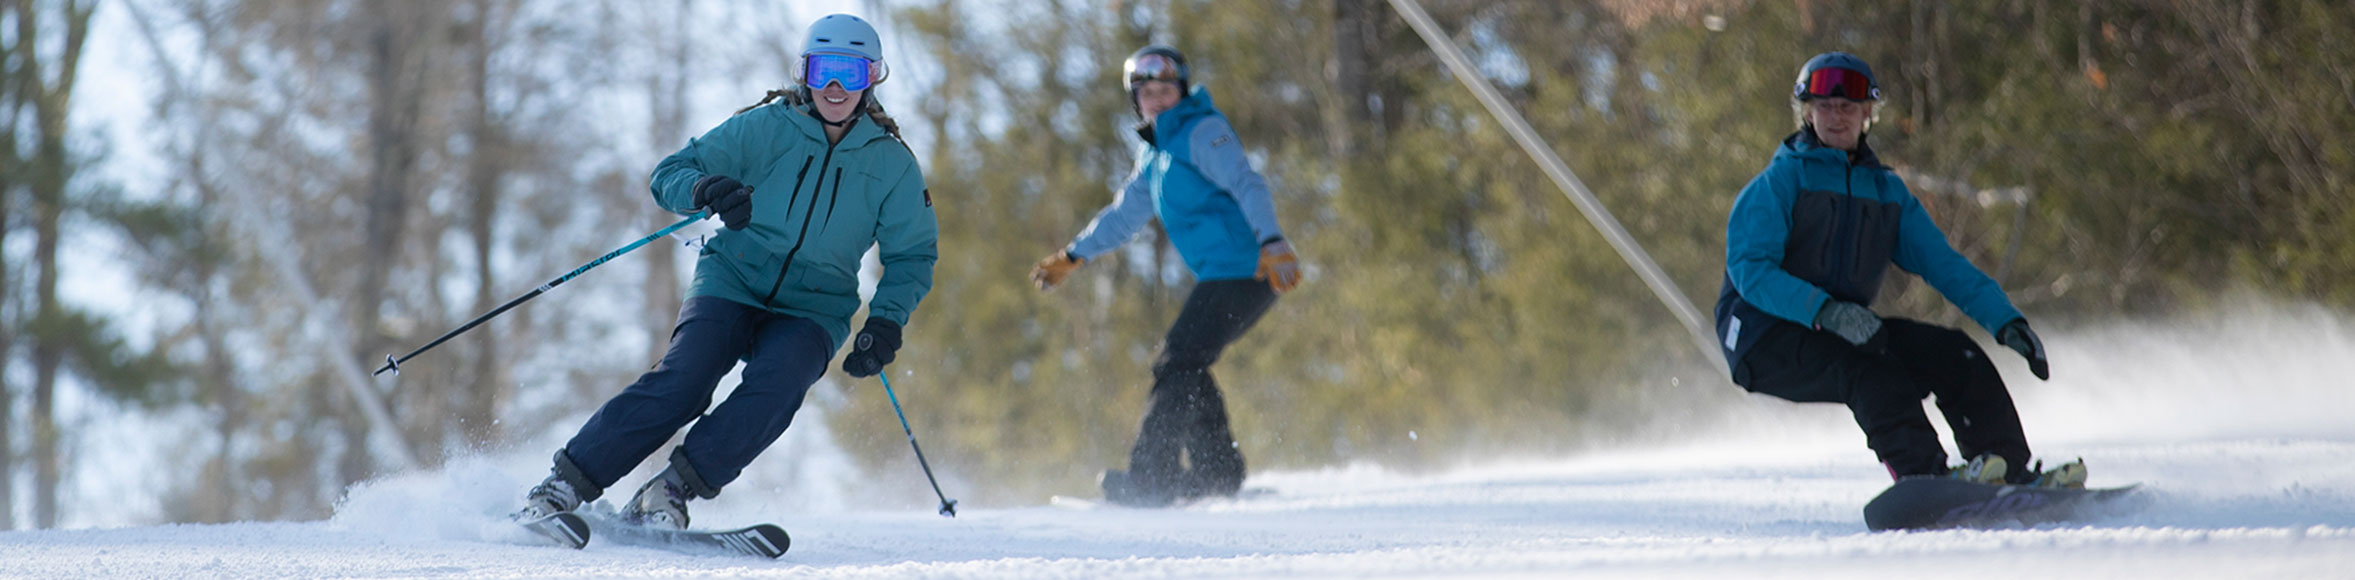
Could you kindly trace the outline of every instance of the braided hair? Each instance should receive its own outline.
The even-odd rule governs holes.
[[[810,93],[805,87],[798,89],[774,89],[766,91],[765,97],[753,105],[739,110],[734,114],[742,114],[775,101],[782,101],[787,107],[798,107],[810,104],[812,100]],[[894,139],[904,141],[901,137],[899,124],[887,113],[878,99],[874,97],[872,88],[861,95],[866,104],[865,115],[871,118]],[[816,115],[814,109],[811,114]]]

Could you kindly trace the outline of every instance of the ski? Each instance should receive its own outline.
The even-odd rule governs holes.
[[[516,522],[523,527],[561,546],[573,549],[582,549],[591,537],[591,529],[582,516],[568,512],[561,512],[552,515],[536,518],[517,518]]]
[[[1911,477],[1900,480],[1869,502],[1862,510],[1866,525],[1871,531],[2001,527],[2073,521],[2101,515],[2130,507],[2123,500],[2130,497],[2137,486],[2085,489],[1986,484],[1942,477]]]
[[[638,525],[603,516],[591,520],[591,527],[596,530],[596,537],[619,544],[662,549],[686,553],[754,556],[773,559],[782,556],[790,548],[790,537],[781,527],[771,524],[762,524],[731,530],[672,530]]]

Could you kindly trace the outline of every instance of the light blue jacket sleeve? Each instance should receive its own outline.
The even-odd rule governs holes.
[[[1248,159],[1229,123],[1221,117],[1213,116],[1201,121],[1191,132],[1189,147],[1196,170],[1206,179],[1233,197],[1240,207],[1246,220],[1254,230],[1255,241],[1262,244],[1282,236],[1271,194],[1262,176],[1250,167]]]
[[[1791,211],[1796,201],[1796,164],[1774,163],[1747,185],[1738,196],[1729,217],[1726,264],[1729,278],[1743,300],[1765,312],[1811,328],[1814,317],[1830,297],[1824,290],[1781,269],[1791,226]]]
[[[1101,210],[1090,223],[1066,249],[1079,258],[1091,260],[1124,244],[1143,228],[1154,216],[1151,200],[1150,185],[1145,177],[1151,159],[1151,155],[1140,155],[1136,170],[1119,190],[1112,204]]]
[[[693,212],[693,186],[705,176],[720,175],[746,182],[749,169],[746,165],[752,157],[777,149],[779,131],[791,130],[775,121],[773,107],[762,107],[733,116],[659,162],[650,179],[650,189],[656,203],[664,209],[684,216]]]
[[[2005,294],[2000,285],[1955,250],[1918,200],[1905,190],[1903,215],[1899,226],[1898,245],[1892,259],[1900,268],[1918,275],[1992,335],[2005,324],[2022,316]]]

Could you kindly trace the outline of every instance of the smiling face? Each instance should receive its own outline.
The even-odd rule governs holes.
[[[1858,147],[1872,112],[1873,104],[1834,97],[1810,99],[1803,109],[1807,121],[1814,126],[1817,138],[1826,145],[1834,148],[1853,151]]]
[[[843,89],[839,83],[831,83],[812,92],[814,105],[821,116],[830,123],[842,123],[852,117],[860,103],[863,91],[852,91]]]

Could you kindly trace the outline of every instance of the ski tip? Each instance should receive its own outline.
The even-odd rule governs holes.
[[[763,554],[772,559],[780,558],[790,549],[791,543],[790,536],[779,526],[765,524],[758,527],[758,533],[767,538],[775,547],[774,552]]]

